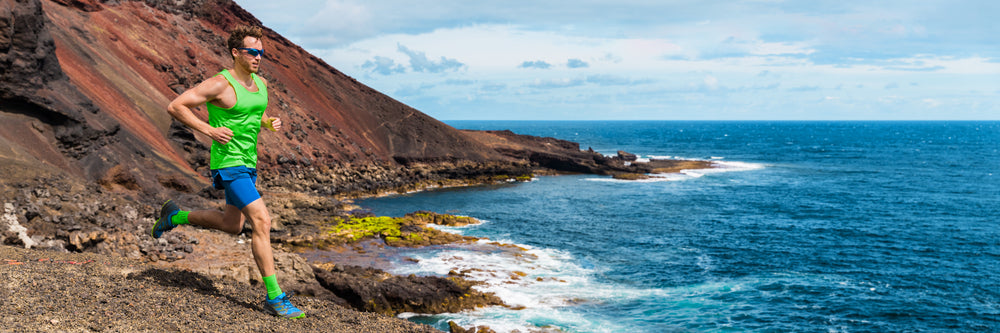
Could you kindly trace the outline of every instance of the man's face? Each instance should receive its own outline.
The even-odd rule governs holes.
[[[258,55],[254,56],[250,54],[248,50],[233,49],[236,65],[244,67],[250,73],[258,73],[260,63],[263,59],[263,55]],[[251,48],[259,50],[263,50],[263,48],[261,40],[254,37],[248,36],[243,39],[243,48]]]

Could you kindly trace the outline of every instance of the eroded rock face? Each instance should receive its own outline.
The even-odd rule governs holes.
[[[353,307],[360,310],[395,315],[403,312],[432,313],[456,312],[492,305],[505,305],[496,295],[479,292],[471,288],[472,284],[459,278],[423,277],[411,276],[394,276],[377,269],[352,266],[337,266],[330,270],[314,267],[316,277],[320,284],[348,302]]]
[[[3,6],[0,10],[0,89],[3,93],[0,97],[9,98],[16,96],[31,98],[34,91],[43,87],[46,83],[65,78],[61,70],[55,52],[55,43],[47,28],[47,22],[39,0],[29,1],[1,0]]]
[[[578,143],[547,137],[538,137],[517,134],[508,130],[498,131],[481,131],[463,130],[466,134],[477,139],[506,156],[516,159],[530,161],[535,166],[562,172],[597,174],[609,174],[625,172],[643,172],[635,166],[626,164],[627,159],[621,155],[612,157],[607,157],[595,152],[591,149],[581,151]]]

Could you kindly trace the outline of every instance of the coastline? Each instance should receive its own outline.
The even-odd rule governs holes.
[[[150,239],[144,232],[153,219],[139,211],[154,211],[155,207],[138,203],[122,188],[80,184],[58,176],[41,177],[3,187],[6,198],[16,198],[5,210],[6,219],[31,227],[29,235],[34,246],[58,251],[25,250],[3,245],[4,276],[16,281],[48,281],[36,277],[39,273],[65,277],[54,281],[90,281],[108,273],[108,282],[93,282],[97,288],[110,291],[106,295],[133,292],[147,297],[124,297],[139,309],[147,302],[161,303],[175,299],[182,299],[196,309],[214,309],[219,307],[204,298],[200,290],[214,290],[213,299],[228,299],[230,306],[243,306],[244,315],[257,317],[246,321],[270,327],[272,318],[260,308],[251,306],[258,295],[259,277],[249,255],[249,240],[244,236],[234,236],[193,227],[179,228],[159,240]],[[351,265],[310,262],[290,245],[295,243],[289,236],[319,233],[317,222],[358,209],[348,201],[342,201],[319,194],[290,191],[271,192],[264,188],[277,221],[271,235],[282,286],[299,294],[298,300],[310,299],[304,307],[311,316],[314,312],[321,322],[329,318],[355,318],[347,321],[360,326],[343,326],[345,332],[359,328],[392,327],[391,331],[422,332],[430,328],[388,315],[412,311],[382,310],[382,317],[371,317],[372,313],[361,311],[320,283],[318,270],[335,272]],[[52,304],[47,312],[58,322],[32,320],[24,321],[26,327],[38,327],[42,331],[84,327],[81,323],[98,323],[94,328],[131,330],[136,326],[127,319],[96,321],[90,317],[104,312],[114,317],[116,309],[84,302],[78,304],[89,311],[81,315],[61,313],[69,310],[54,301],[35,301],[35,293],[55,292],[67,294],[65,298],[78,300],[94,295],[88,285],[51,283],[44,286],[32,285],[30,291],[23,293],[24,285],[11,285],[10,302]],[[186,314],[170,314],[166,318],[186,318],[180,323],[170,320],[180,330],[241,329],[219,323],[200,323],[204,315],[192,319]],[[151,272],[145,278],[168,283],[146,284],[143,290],[118,291],[116,284],[134,280],[138,269]],[[112,268],[73,270],[79,265],[35,266],[46,258],[95,266],[94,262],[104,262]],[[189,206],[213,207],[213,200],[190,194],[181,196],[179,200]],[[455,186],[473,186],[510,181],[506,178],[483,181],[455,180]],[[10,319],[38,310],[23,304],[10,308]],[[196,289],[183,286],[180,277],[201,281]],[[8,232],[4,234],[7,245],[25,246]],[[316,322],[309,322],[287,327],[305,330]],[[457,272],[446,279],[464,281],[463,273]],[[419,191],[434,190],[442,186],[423,186]],[[353,198],[369,198],[375,195],[354,195]],[[466,291],[475,284],[465,281]],[[228,290],[231,294],[219,294],[218,290]],[[356,253],[357,247],[344,246]],[[573,173],[553,172],[548,175]],[[27,271],[18,267],[33,267]]]

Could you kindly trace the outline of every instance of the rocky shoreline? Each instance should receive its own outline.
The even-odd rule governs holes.
[[[87,184],[58,174],[38,175],[29,180],[0,183],[4,200],[0,226],[3,245],[4,272],[8,280],[37,281],[46,268],[55,276],[65,275],[68,279],[56,279],[42,288],[55,288],[73,298],[94,293],[85,286],[58,282],[88,280],[109,291],[102,296],[139,291],[114,285],[140,279],[154,288],[144,297],[121,296],[131,304],[159,303],[179,297],[198,309],[215,309],[219,306],[203,299],[209,289],[217,302],[220,296],[231,303],[224,307],[261,310],[244,314],[253,318],[246,322],[261,324],[255,329],[270,330],[275,321],[253,302],[259,295],[259,276],[249,254],[248,230],[238,236],[186,226],[173,230],[160,239],[149,238],[147,228],[153,223],[157,200],[141,200],[146,195],[155,199],[161,195],[128,188],[128,177]],[[468,224],[476,221],[459,221],[454,217],[421,212],[395,219],[391,229],[380,229],[358,238],[350,230],[334,232],[335,226],[362,225],[372,216],[356,209],[347,198],[377,195],[385,185],[358,186],[364,190],[344,193],[329,192],[324,185],[345,180],[334,176],[318,177],[313,174],[331,170],[317,169],[270,176],[265,168],[261,189],[275,220],[271,230],[279,279],[284,288],[295,292],[308,303],[309,325],[331,318],[351,318],[367,329],[389,325],[399,332],[418,332],[435,330],[390,317],[404,312],[427,313],[456,312],[483,306],[504,305],[496,296],[473,289],[474,283],[463,279],[459,274],[446,277],[397,276],[369,267],[310,262],[295,253],[312,248],[350,247],[361,240],[372,240],[386,246],[422,246],[475,240],[426,228],[426,224]],[[85,318],[83,314],[57,315],[64,307],[52,306],[45,311],[52,320],[39,322],[36,318],[23,322],[26,326],[8,326],[40,329],[133,330],[134,326],[127,320],[66,320],[57,318]],[[504,175],[484,176],[496,170],[488,169],[483,175],[456,179],[429,177],[417,182],[412,178],[370,177],[369,182],[389,179],[388,183],[412,181],[397,188],[397,192],[417,190],[431,186],[459,186],[484,183],[513,181],[517,178]],[[182,207],[201,209],[222,208],[216,192],[207,189],[198,191],[173,191]],[[2,310],[15,317],[30,314],[28,304],[37,303],[36,289],[23,293],[24,284],[18,284],[5,299],[21,305]],[[202,323],[200,319],[183,314],[173,313],[162,316],[180,330],[208,330],[236,328],[218,323]],[[630,164],[637,170],[666,172],[668,167],[705,167],[711,164],[686,161]],[[104,267],[94,262],[104,262],[113,267],[102,270],[69,270],[77,264],[41,266],[46,260],[85,263],[91,267]],[[95,316],[103,311],[118,315],[122,313],[100,304],[82,303],[84,308]],[[423,175],[427,169],[412,168],[407,174]],[[106,283],[93,274],[112,274]],[[310,327],[284,323],[272,327]],[[178,277],[196,282],[189,286]],[[439,171],[456,165],[436,166]],[[15,249],[10,246],[34,248],[30,250]],[[374,312],[388,317],[371,317]]]
[[[171,280],[172,285],[151,285],[175,289],[150,291],[151,301],[136,297],[124,297],[132,304],[163,303],[162,295],[181,297],[198,309],[218,307],[190,297],[204,297],[203,290],[228,291],[229,307],[252,303],[259,292],[259,276],[249,254],[248,229],[238,236],[186,226],[173,230],[160,239],[152,239],[147,234],[162,194],[131,186],[127,171],[91,184],[61,175],[25,170],[21,177],[31,173],[34,179],[0,182],[4,202],[0,228],[5,256],[0,259],[12,260],[4,271],[9,280],[35,281],[45,267],[57,276],[68,275],[70,280],[57,279],[44,288],[58,288],[61,292],[93,295],[86,286],[62,284],[58,281],[89,280],[110,291],[133,292],[112,285],[137,279],[136,271],[146,271],[143,282]],[[365,318],[365,328],[393,325],[395,331],[424,331],[430,327],[410,326],[408,321],[386,317],[384,325],[368,312],[391,316],[404,312],[428,313],[455,312],[504,303],[491,294],[475,291],[473,282],[464,280],[459,274],[446,277],[395,276],[370,267],[309,262],[297,253],[304,249],[343,247],[365,240],[380,242],[380,246],[422,246],[474,240],[425,227],[428,223],[449,225],[475,223],[424,211],[389,220],[393,228],[380,228],[358,238],[342,225],[364,225],[377,218],[356,209],[347,198],[417,190],[433,187],[516,181],[517,177],[499,174],[497,166],[443,164],[434,166],[418,166],[391,171],[374,167],[345,176],[322,167],[280,172],[263,168],[261,190],[275,219],[271,230],[279,279],[283,287],[309,300],[308,311],[324,320],[328,316]],[[637,171],[676,172],[678,167],[691,168],[711,166],[705,161],[652,161],[648,163],[627,163],[628,153],[620,152],[618,157],[604,159]],[[223,208],[217,192],[209,189],[179,191],[170,191],[181,206],[196,209]],[[75,326],[72,316],[48,315],[58,322],[25,322],[40,330],[73,328],[131,330],[126,321],[97,321],[98,326]],[[108,271],[68,270],[72,265],[41,266],[49,257],[68,262],[111,263],[117,272],[107,283],[90,274],[112,274]],[[172,313],[163,316],[180,330],[236,327],[202,323],[194,317],[177,324],[186,314]],[[23,306],[4,308],[16,317],[26,315],[25,304],[35,303],[34,290],[22,295],[20,283],[8,299]],[[251,321],[270,328],[274,320],[261,309]],[[114,312],[102,304],[82,303],[89,313]],[[354,181],[355,191],[344,191],[345,184],[331,191],[329,185]],[[185,276],[196,282],[192,287],[169,276]],[[463,178],[446,178],[449,172],[454,175],[464,172]],[[620,168],[604,174],[622,174]],[[35,249],[17,251],[10,246]],[[32,266],[40,271],[18,269]],[[526,170],[527,163],[513,170]],[[547,173],[561,173],[547,167]],[[502,168],[520,165],[512,162]],[[592,157],[597,153],[581,152]]]

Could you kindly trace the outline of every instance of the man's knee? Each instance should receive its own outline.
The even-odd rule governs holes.
[[[263,204],[262,200],[257,200],[247,206],[244,210],[253,227],[254,233],[258,232],[269,233],[271,226],[271,219],[265,205]]]
[[[271,220],[267,213],[264,213],[251,218],[253,224],[252,224],[254,232],[260,232],[269,233],[271,226]]]

